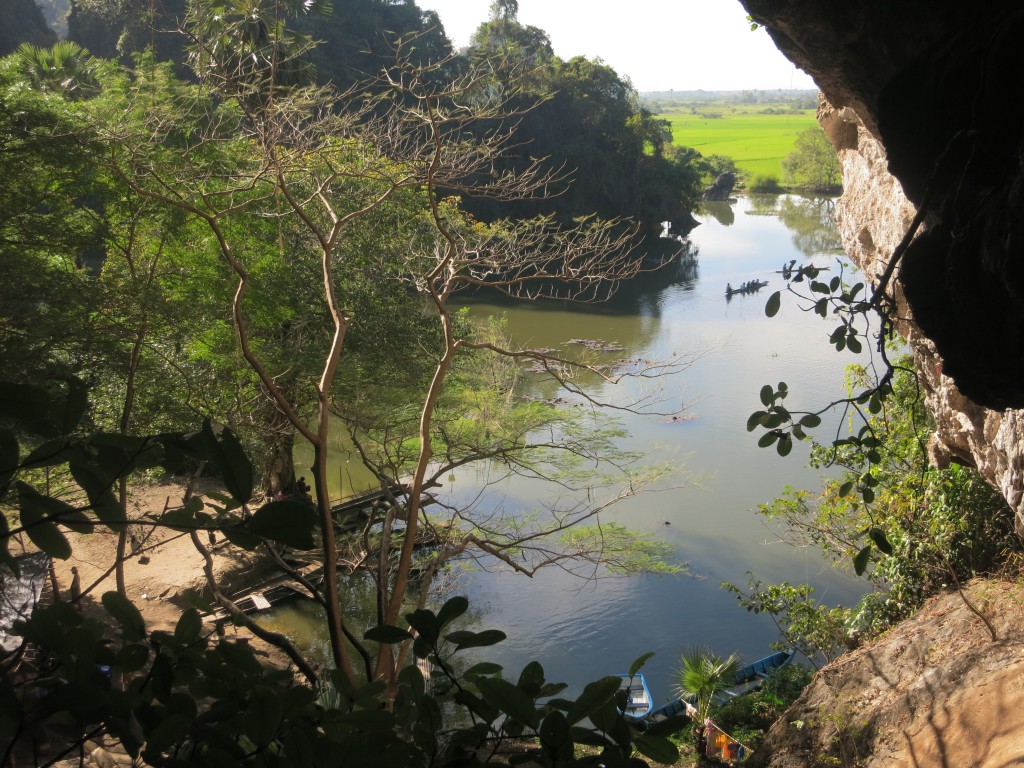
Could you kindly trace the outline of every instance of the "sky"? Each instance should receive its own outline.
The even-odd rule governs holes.
[[[519,22],[543,29],[549,34],[555,53],[564,60],[579,55],[601,59],[620,75],[628,77],[638,91],[681,90],[768,90],[816,87],[810,77],[790,63],[775,47],[765,30],[750,31],[745,10],[737,0],[519,0]],[[416,0],[419,8],[438,11],[448,36],[458,48],[467,44],[475,28],[488,17],[491,0]]]

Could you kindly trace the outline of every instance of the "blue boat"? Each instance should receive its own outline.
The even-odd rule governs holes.
[[[788,664],[794,657],[794,652],[775,652],[737,670],[732,685],[715,696],[716,704],[721,704],[730,699],[758,688],[772,671]],[[656,721],[678,715],[686,715],[693,706],[693,696],[686,696],[678,698],[650,711],[646,718],[650,721]]]
[[[642,672],[632,676],[625,674],[618,675],[622,680],[621,690],[627,691],[626,705],[624,710],[620,710],[626,718],[639,721],[645,719],[653,712],[653,701],[645,678]]]
[[[740,668],[735,674],[734,686],[742,686],[755,681],[759,684],[767,679],[772,670],[777,669],[789,663],[795,655],[790,651],[780,651],[757,660],[751,664]]]

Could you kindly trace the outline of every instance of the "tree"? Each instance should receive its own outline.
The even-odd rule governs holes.
[[[518,19],[518,0],[493,0],[490,7],[489,18],[492,21],[507,21],[516,22]]]
[[[696,714],[692,719],[701,726],[708,717],[716,694],[732,685],[739,667],[738,657],[734,654],[726,658],[716,655],[711,649],[699,646],[686,649],[680,657],[681,666],[678,672],[678,685],[683,694],[693,697]]]
[[[781,162],[787,178],[791,183],[807,187],[815,191],[830,193],[835,192],[841,185],[841,169],[835,149],[820,126],[813,126],[800,133],[796,138],[795,149]]]
[[[172,631],[151,631],[131,601],[114,591],[102,595],[103,616],[86,615],[64,600],[36,609],[14,629],[26,642],[0,660],[0,759],[5,765],[57,763],[106,729],[132,757],[151,764],[308,766],[484,765],[507,741],[525,736],[538,741],[523,757],[551,765],[573,765],[576,741],[601,746],[601,763],[612,766],[638,765],[633,749],[664,763],[678,758],[663,726],[643,734],[629,728],[621,715],[618,677],[606,677],[588,685],[576,700],[555,698],[566,685],[546,682],[544,669],[534,661],[523,669],[516,683],[500,678],[501,666],[483,662],[457,675],[455,657],[465,649],[491,646],[505,638],[501,631],[472,632],[453,628],[469,607],[465,598],[451,598],[436,612],[423,608],[405,615],[411,629],[379,626],[366,633],[367,643],[411,642],[417,659],[429,658],[439,669],[430,691],[415,665],[402,671],[390,712],[381,708],[383,684],[350,682],[338,669],[320,678],[285,639],[250,622],[252,632],[287,651],[308,682],[299,686],[290,672],[264,668],[248,645],[205,627],[195,607],[185,611]],[[199,434],[167,434],[145,437],[87,433],[80,422],[87,406],[83,389],[37,387],[0,382],[0,504],[21,507],[10,529],[6,507],[0,519],[0,584],[18,576],[21,563],[8,550],[13,538],[27,536],[49,556],[67,558],[72,551],[61,529],[90,530],[95,524],[117,528],[124,520],[111,492],[118,479],[143,466],[179,470],[183,459],[208,461],[225,474],[235,503],[242,503],[251,489],[251,468],[230,432],[213,430],[208,422]],[[75,506],[32,488],[31,471],[42,463],[88,479],[88,498]],[[244,522],[219,529],[234,540],[254,538],[303,545],[304,533],[277,525],[265,506]],[[185,529],[197,541],[195,525],[210,526],[213,517],[195,513],[201,506],[189,502],[165,516],[165,523]],[[464,713],[446,730],[444,708]],[[34,644],[34,658],[25,656],[25,643]]]
[[[604,432],[577,429],[567,417],[524,406],[497,443],[482,430],[437,420],[453,376],[467,353],[538,361],[564,386],[584,397],[572,374],[581,370],[611,382],[627,377],[657,377],[680,367],[680,362],[610,372],[592,364],[530,350],[512,350],[463,330],[450,304],[457,290],[485,286],[527,298],[547,293],[582,301],[602,300],[641,268],[641,258],[628,246],[630,232],[589,217],[566,230],[548,218],[483,225],[466,218],[444,195],[455,190],[511,199],[531,195],[551,183],[538,164],[487,180],[486,174],[510,140],[509,121],[521,114],[504,99],[482,98],[483,79],[474,72],[447,84],[435,78],[445,61],[424,69],[402,53],[410,43],[400,41],[397,62],[360,100],[314,85],[301,62],[307,42],[289,31],[275,4],[266,4],[255,15],[251,4],[214,13],[199,5],[192,16],[195,67],[203,88],[175,87],[164,100],[153,98],[153,75],[141,70],[93,114],[94,128],[111,150],[102,167],[135,195],[181,212],[206,233],[200,249],[212,248],[235,286],[229,322],[241,356],[282,422],[313,447],[313,479],[326,584],[313,595],[326,607],[334,662],[352,684],[360,678],[384,680],[393,696],[411,644],[372,650],[354,634],[338,601],[339,539],[327,489],[327,451],[333,412],[345,412],[350,336],[358,319],[342,289],[368,254],[377,283],[415,289],[433,311],[437,330],[399,352],[411,361],[435,353],[411,434],[396,431],[379,473],[394,501],[382,522],[377,573],[379,624],[396,625],[409,599],[419,530],[433,525],[426,496],[441,469],[483,459],[500,460],[534,473],[559,452],[568,457],[594,456],[608,447]],[[319,294],[313,301],[325,323],[302,348],[310,357],[280,357],[258,332],[263,313],[276,312],[276,287],[262,281],[266,263],[274,263],[281,248],[250,235],[277,221],[291,263],[316,276]],[[614,495],[559,512],[556,524],[508,537],[498,531],[462,533],[461,544],[492,553],[516,551],[538,554],[536,565],[567,560],[568,547],[526,543],[557,538],[573,525],[596,519]],[[377,229],[393,205],[406,198],[418,199],[428,231],[415,232],[393,260],[363,249],[360,232]],[[618,533],[574,552],[593,561],[630,540]],[[616,467],[629,494],[639,491],[646,478],[624,464]],[[479,121],[488,126],[472,145],[463,141]],[[548,428],[546,441],[527,440],[531,426]],[[288,505],[270,508],[284,517],[295,512]],[[340,96],[347,100],[347,110],[329,109]],[[393,523],[399,514],[406,525],[396,534]]]
[[[408,718],[402,696],[421,701],[407,673],[409,656],[446,658],[437,637],[460,610],[408,612],[417,532],[433,524],[426,499],[440,457],[451,463],[498,458],[517,468],[550,476],[556,451],[578,460],[601,455],[609,436],[550,409],[520,406],[503,426],[499,448],[487,442],[486,426],[445,414],[446,399],[474,382],[471,371],[486,354],[510,361],[532,360],[578,397],[588,397],[575,375],[585,373],[611,383],[627,376],[654,378],[680,363],[616,370],[535,350],[508,349],[498,338],[467,331],[452,307],[453,296],[464,287],[488,287],[531,298],[543,293],[586,301],[601,300],[642,267],[626,233],[590,217],[565,230],[549,218],[480,225],[443,195],[464,190],[514,199],[545,188],[551,177],[534,164],[521,173],[489,178],[483,174],[510,141],[509,123],[523,113],[489,97],[478,74],[438,85],[441,62],[426,71],[401,55],[376,88],[348,96],[311,85],[301,59],[307,47],[302,37],[290,33],[277,4],[243,4],[210,12],[200,4],[192,17],[199,87],[169,82],[167,69],[146,61],[129,76],[115,72],[97,97],[77,105],[79,146],[100,147],[90,160],[134,205],[124,206],[122,224],[149,210],[180,222],[181,255],[190,250],[213,299],[226,305],[206,339],[235,339],[234,366],[246,387],[252,379],[286,424],[312,446],[315,509],[296,501],[253,502],[254,472],[235,433],[208,422],[199,433],[137,437],[123,429],[80,438],[49,425],[50,446],[30,441],[22,453],[13,432],[3,436],[8,478],[39,466],[63,466],[85,490],[89,505],[54,504],[26,482],[14,531],[59,557],[68,554],[60,527],[103,523],[120,532],[128,521],[112,492],[114,482],[141,468],[211,461],[223,476],[229,494],[221,499],[188,499],[152,523],[185,529],[202,553],[199,530],[219,530],[239,546],[317,547],[324,560],[324,586],[309,591],[326,609],[336,671],[330,683],[351,710],[367,679],[383,683],[364,692],[359,709],[376,710],[382,700]],[[384,444],[403,487],[384,486],[401,504],[388,512],[379,535],[378,632],[360,638],[339,598],[339,536],[327,491],[326,458],[332,416],[359,378],[350,374],[350,340],[359,320],[344,289],[363,270],[381,285],[415,289],[433,311],[435,335],[403,336],[407,360],[430,359],[424,397],[415,408],[413,439]],[[142,698],[118,709],[117,731],[137,753],[143,744],[123,726],[140,711],[149,728],[180,713],[167,733],[150,733],[145,742],[152,758],[179,749],[202,754],[206,711],[175,711],[176,664],[215,670],[223,663],[239,664],[253,674],[224,694],[243,697],[247,711],[277,711],[276,679],[268,679],[229,643],[218,643],[210,655],[192,612],[182,619],[173,644],[161,635],[151,645],[131,603],[114,594],[103,602],[124,628],[121,646],[144,645],[112,660],[120,673],[155,667],[154,687],[134,691]],[[580,554],[594,562],[630,539],[621,530],[558,541],[572,525],[596,518],[607,502],[588,500],[545,529],[501,538],[501,531],[477,527],[465,543],[513,560],[516,548],[536,554],[534,565],[565,562]],[[291,319],[277,268],[286,264],[317,288],[310,333],[282,336],[303,341],[299,354],[283,357],[269,330]],[[481,745],[511,709],[524,727],[540,728],[542,718],[504,685],[477,682],[483,697],[461,696],[478,722],[467,739]],[[614,706],[603,682],[583,705],[553,716],[544,738],[562,750],[569,739],[566,727],[587,716],[603,718],[603,746],[623,752],[634,738],[608,710]],[[278,733],[249,731],[241,715],[230,734],[236,759],[262,758],[268,750],[287,749]],[[238,620],[286,652],[313,688],[322,686],[311,667],[286,640],[259,629],[227,599],[210,573],[211,593]],[[60,610],[38,617],[45,644],[59,654],[69,649],[45,626],[72,626],[102,645],[103,631]],[[416,220],[402,249],[377,251],[375,235],[392,215]],[[158,227],[139,227],[148,247],[125,249],[123,277],[133,278],[138,255],[164,257],[155,249]],[[45,399],[36,389],[6,390],[7,418],[23,418],[16,402]],[[62,405],[45,405],[43,413],[85,412],[84,389],[75,386]],[[142,316],[110,303],[112,325],[146,326]],[[546,689],[532,668],[519,689],[536,700]],[[626,495],[638,491],[644,479],[622,466]],[[508,389],[481,390],[481,416]],[[426,702],[420,732],[428,742],[437,728]],[[478,119],[491,126],[478,143],[465,142]],[[295,712],[321,723],[302,692]],[[76,713],[78,729],[96,715],[95,701]],[[455,633],[456,649],[491,642]],[[530,436],[538,424],[549,431],[544,442]],[[75,666],[79,645],[61,662]],[[400,516],[406,525],[400,533],[390,524]],[[404,616],[419,637],[398,625]],[[138,336],[121,337],[135,351]],[[135,408],[126,396],[121,417]],[[349,111],[332,108],[343,97]]]

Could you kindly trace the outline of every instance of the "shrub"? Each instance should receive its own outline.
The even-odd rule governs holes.
[[[748,185],[749,191],[756,193],[778,193],[784,190],[775,176],[765,175],[757,175],[752,178]]]

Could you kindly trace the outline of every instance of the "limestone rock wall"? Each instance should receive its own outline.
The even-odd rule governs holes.
[[[996,0],[970,5],[956,0],[902,0],[898,3],[852,0],[840,4],[803,0],[740,0],[790,59],[813,76],[832,106],[821,111],[822,122],[841,155],[846,192],[837,207],[837,218],[847,250],[869,276],[880,275],[920,205],[923,224],[904,256],[892,286],[898,302],[899,329],[912,346],[939,431],[931,451],[939,464],[955,460],[974,465],[1000,490],[1017,513],[1018,529],[1024,532],[1024,410],[1024,375],[1024,125],[1008,97],[1024,78],[1024,11],[1019,0]]]
[[[979,406],[960,393],[952,379],[942,373],[942,362],[933,344],[915,324],[899,283],[894,283],[897,306],[897,329],[912,349],[930,410],[936,418],[937,430],[930,449],[933,461],[940,466],[956,461],[977,467],[984,477],[999,488],[1017,515],[1018,529],[1024,531],[1024,410],[996,411]],[[843,169],[844,191],[836,206],[835,220],[847,252],[872,282],[876,282],[883,272],[891,255],[910,226],[917,209],[907,198],[900,183],[889,171],[886,150],[862,123],[852,109],[836,110],[826,103],[819,110],[819,121],[837,147]]]

